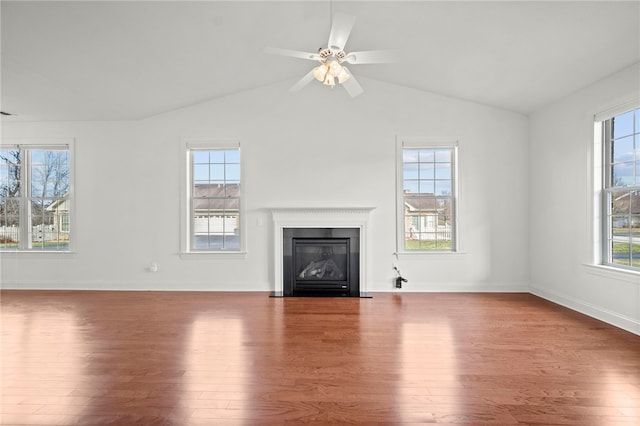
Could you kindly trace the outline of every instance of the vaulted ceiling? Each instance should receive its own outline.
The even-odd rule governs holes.
[[[640,2],[636,1],[535,1],[462,2],[458,1],[353,1],[282,1],[199,1],[57,2],[1,1],[1,110],[16,115],[10,120],[133,120],[270,84],[289,81],[292,85],[315,65],[310,61],[264,54],[263,49],[269,46],[314,52],[326,45],[330,23],[330,10],[356,16],[356,22],[345,50],[398,49],[399,62],[391,64],[349,66],[367,93],[367,80],[372,79],[468,100],[526,114],[613,73],[640,61]],[[284,91],[282,96],[306,96],[304,91],[294,94]]]

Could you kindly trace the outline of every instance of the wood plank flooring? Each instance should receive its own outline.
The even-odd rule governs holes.
[[[90,425],[94,424],[145,425],[380,424],[607,425],[640,425],[640,337],[527,294],[376,293],[372,299],[344,298],[271,298],[265,293],[43,291],[1,291],[2,385],[0,420],[1,425]]]

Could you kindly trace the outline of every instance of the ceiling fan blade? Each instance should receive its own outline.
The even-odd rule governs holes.
[[[312,53],[294,50],[289,49],[266,47],[264,50],[265,53],[284,56],[299,58],[313,60],[319,60],[319,55],[316,53]]]
[[[346,80],[342,84],[351,97],[355,97],[359,95],[364,91],[351,72],[345,67],[342,68],[351,76]]]
[[[336,13],[333,18],[333,20],[328,42],[328,47],[335,50],[343,50],[355,22],[355,18],[356,17],[340,13]]]
[[[304,76],[289,89],[290,92],[296,92],[300,90],[314,79],[313,70],[312,70]]]
[[[392,63],[397,61],[397,50],[371,50],[369,51],[350,52],[346,57],[345,61],[351,64],[358,64],[356,65],[365,64],[388,63]]]

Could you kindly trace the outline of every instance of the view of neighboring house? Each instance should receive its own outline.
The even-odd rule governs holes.
[[[240,187],[236,184],[195,184],[193,188],[192,200],[193,228],[193,235],[198,236],[229,236],[237,234],[239,227]]]
[[[405,193],[404,197],[405,229],[405,240],[418,240],[422,241],[435,240],[451,240],[451,208],[449,200],[436,198],[431,194],[415,194]]]
[[[60,200],[56,200],[45,209],[46,212],[51,213],[52,224],[47,226],[52,237],[55,236],[58,238],[50,238],[60,241],[68,241],[69,237],[70,224],[69,219],[69,199],[62,199]]]
[[[623,194],[617,197],[613,198],[612,203],[613,224],[613,228],[640,228],[640,191],[625,191]]]

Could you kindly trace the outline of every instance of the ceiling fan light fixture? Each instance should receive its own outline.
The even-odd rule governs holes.
[[[350,74],[346,72],[346,71],[342,66],[341,68],[341,72],[337,75],[338,81],[341,85],[342,84],[347,81],[350,77]]]
[[[324,85],[331,86],[331,87],[335,86],[335,77],[331,74],[329,73],[326,77],[323,83]]]
[[[334,77],[338,77],[343,70],[343,68],[337,60],[332,60],[329,67],[329,71]]]
[[[327,63],[323,63],[319,66],[314,68],[313,70],[313,74],[317,81],[324,82],[327,74],[329,70],[329,67],[325,64]]]

